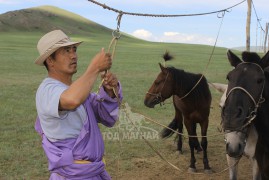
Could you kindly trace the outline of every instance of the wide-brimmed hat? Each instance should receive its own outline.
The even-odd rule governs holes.
[[[78,45],[83,42],[82,41],[78,42],[72,42],[71,40],[63,31],[59,30],[55,30],[46,34],[38,41],[37,48],[40,56],[35,60],[35,64],[41,65],[42,66],[45,60],[52,54],[57,50],[62,47],[73,45],[79,46]]]

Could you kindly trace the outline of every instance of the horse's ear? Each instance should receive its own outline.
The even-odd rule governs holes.
[[[263,66],[264,67],[268,67],[269,65],[269,51],[262,57],[261,62]]]
[[[229,49],[227,52],[227,56],[229,61],[231,65],[231,66],[235,67],[243,61],[231,51]]]
[[[162,72],[165,72],[166,70],[166,69],[160,62],[159,65]]]

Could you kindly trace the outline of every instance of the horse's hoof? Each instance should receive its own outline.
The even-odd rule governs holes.
[[[212,169],[205,169],[204,172],[206,174],[212,174],[213,173]]]
[[[196,168],[193,168],[189,167],[188,170],[189,173],[196,173],[197,172]]]
[[[179,154],[183,154],[183,151],[181,150],[179,150]]]

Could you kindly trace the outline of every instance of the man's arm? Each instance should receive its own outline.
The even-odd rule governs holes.
[[[105,53],[104,49],[102,49],[93,59],[92,61],[83,75],[71,84],[69,88],[62,93],[60,98],[59,107],[60,110],[72,110],[76,108],[84,102],[92,90],[94,84],[100,72],[101,72],[111,68],[112,62],[111,58],[109,54]]]

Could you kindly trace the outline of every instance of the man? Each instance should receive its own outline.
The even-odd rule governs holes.
[[[81,42],[72,42],[67,35],[60,30],[55,30],[44,35],[39,41],[37,46],[40,56],[36,59],[35,63],[42,66],[44,65],[48,72],[48,77],[43,80],[38,89],[36,95],[36,105],[38,117],[35,126],[36,130],[42,137],[42,145],[48,160],[50,175],[51,180],[65,179],[80,180],[92,180],[111,179],[106,171],[104,162],[102,161],[104,153],[104,144],[98,123],[101,123],[111,128],[115,123],[118,117],[119,103],[122,99],[121,87],[115,75],[109,72],[101,76],[105,78],[98,94],[91,93],[94,84],[99,74],[109,69],[113,63],[109,53],[105,53],[103,49],[98,53],[94,57],[84,73],[76,80],[72,82],[72,77],[77,71],[77,65],[78,59],[76,51]]]

